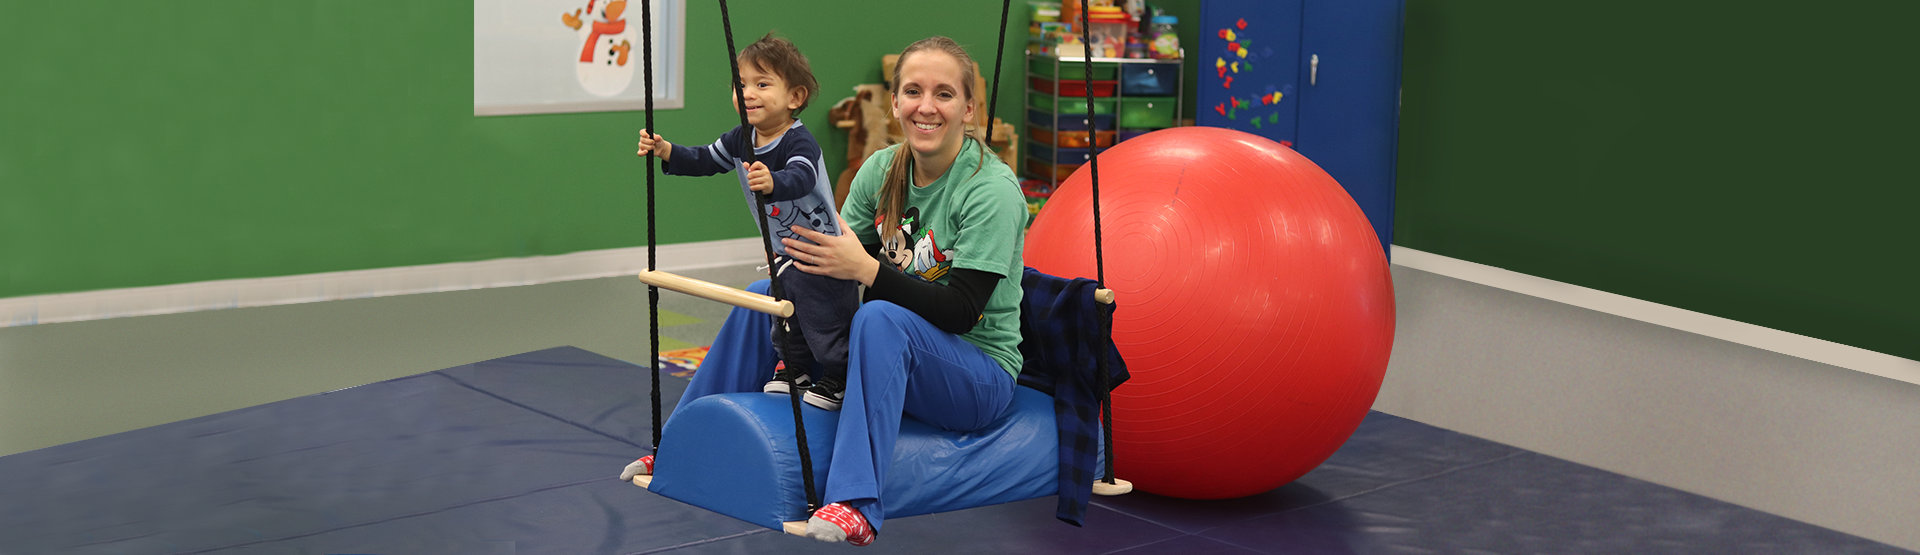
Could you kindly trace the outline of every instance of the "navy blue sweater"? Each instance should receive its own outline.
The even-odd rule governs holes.
[[[764,232],[770,225],[774,234],[772,246],[777,256],[787,254],[779,239],[790,237],[799,238],[788,226],[799,225],[830,235],[840,235],[832,181],[827,175],[819,145],[801,122],[796,120],[783,135],[765,146],[754,148],[756,160],[765,164],[772,175],[774,186],[767,203],[767,215],[754,219]],[[734,127],[710,145],[695,147],[675,145],[664,171],[669,175],[704,176],[737,171],[747,206],[755,206],[754,194],[747,186],[746,172],[739,170],[745,162],[744,150],[752,139],[753,132],[750,127]]]

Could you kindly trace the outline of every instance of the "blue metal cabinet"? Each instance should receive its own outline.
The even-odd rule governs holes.
[[[1189,57],[1199,69],[1197,124],[1252,132],[1293,148],[1322,167],[1345,187],[1372,223],[1384,249],[1391,241],[1404,0],[1205,0],[1201,8],[1199,52]]]

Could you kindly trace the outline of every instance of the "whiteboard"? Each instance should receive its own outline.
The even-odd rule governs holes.
[[[478,116],[518,114],[644,110],[645,90],[640,1],[652,1],[654,97],[656,109],[683,107],[685,0],[474,0],[474,114]]]

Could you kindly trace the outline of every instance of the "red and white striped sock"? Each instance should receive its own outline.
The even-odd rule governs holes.
[[[856,509],[844,503],[832,503],[816,511],[808,522],[808,536],[823,541],[835,542],[843,540],[854,546],[866,546],[876,540],[876,534],[865,517]]]

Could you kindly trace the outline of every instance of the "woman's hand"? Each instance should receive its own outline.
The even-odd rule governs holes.
[[[870,287],[879,269],[879,262],[867,253],[845,221],[841,220],[839,224],[841,233],[837,236],[829,235],[799,226],[790,227],[794,232],[808,241],[803,241],[790,238],[782,239],[782,243],[795,262],[794,267],[807,273],[857,281]]]

